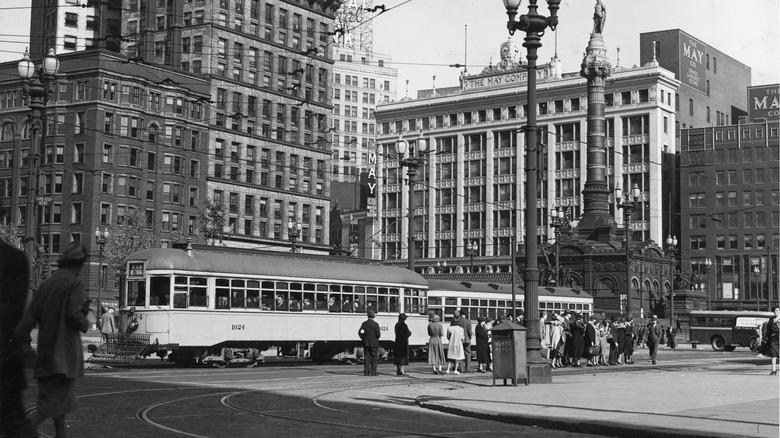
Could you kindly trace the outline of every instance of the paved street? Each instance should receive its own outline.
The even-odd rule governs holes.
[[[150,359],[133,368],[106,368],[90,371],[78,384],[79,409],[67,419],[72,437],[123,437],[154,436],[158,437],[329,436],[526,436],[589,436],[578,431],[626,436],[613,426],[575,428],[564,422],[546,422],[547,429],[499,413],[539,415],[539,419],[549,419],[557,405],[570,407],[560,414],[565,418],[602,418],[619,410],[623,421],[640,424],[649,420],[639,412],[633,412],[638,401],[648,409],[663,404],[681,412],[689,399],[695,399],[696,406],[710,406],[714,409],[691,409],[676,418],[685,422],[725,415],[720,411],[723,404],[734,407],[725,420],[741,424],[766,422],[757,414],[777,407],[777,379],[769,377],[767,365],[746,350],[729,353],[686,349],[674,351],[662,350],[660,366],[653,368],[645,364],[646,349],[638,352],[634,366],[555,370],[554,384],[495,388],[489,375],[433,376],[421,362],[411,365],[411,378],[396,378],[392,364],[381,364],[379,377],[365,378],[359,365],[266,365],[256,368],[179,368]],[[742,391],[738,382],[749,379],[771,389],[775,398],[762,403],[745,404],[735,395]],[[669,397],[649,403],[643,399],[661,387]],[[722,393],[718,381],[730,381],[732,394]],[[664,387],[664,383],[678,382],[682,380],[691,384]],[[40,431],[52,436],[49,424]],[[436,411],[458,412],[459,416]],[[521,397],[532,397],[533,404]]]

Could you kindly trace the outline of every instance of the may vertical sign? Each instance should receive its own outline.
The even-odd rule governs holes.
[[[679,76],[679,80],[688,85],[704,93],[706,92],[706,64],[707,48],[704,43],[682,33],[680,37],[679,63],[680,67]]]

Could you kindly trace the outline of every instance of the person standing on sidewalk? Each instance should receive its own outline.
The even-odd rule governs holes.
[[[490,355],[489,334],[486,325],[485,317],[480,316],[475,330],[476,347],[477,351],[478,372],[483,373],[487,371],[490,367],[491,360]]]
[[[471,372],[471,340],[474,338],[472,325],[470,320],[466,316],[462,311],[461,315],[460,324],[464,331],[463,341],[464,363],[464,367],[463,372],[466,373]]]
[[[84,284],[78,276],[81,267],[88,259],[88,251],[78,242],[73,242],[63,252],[57,263],[60,268],[39,286],[28,309],[16,329],[16,339],[20,340],[29,335],[34,326],[38,326],[37,353],[34,375],[38,382],[37,410],[32,419],[33,429],[47,418],[53,418],[57,438],[66,437],[65,415],[75,408],[74,386],[76,378],[84,375],[84,366],[81,333],[86,333],[97,317],[84,293]]]
[[[367,310],[367,320],[362,323],[359,332],[359,336],[363,342],[364,352],[364,375],[369,376],[377,376],[379,340],[381,335],[378,323],[374,320],[375,314],[373,310]]]
[[[459,374],[460,361],[464,360],[463,343],[464,330],[460,325],[460,320],[454,318],[447,330],[447,336],[449,341],[447,350],[448,366],[445,374],[450,374],[451,367],[454,363],[454,374]]]
[[[635,334],[634,335],[634,331],[633,316],[629,315],[626,322],[625,326],[624,337],[625,335],[623,346],[624,360],[625,364],[633,364],[632,355],[633,355]]]
[[[26,302],[29,276],[28,262],[23,252],[0,240],[0,437],[33,437],[32,426],[24,419],[22,392],[26,386],[24,367],[24,354],[21,342],[17,342],[14,338],[14,329],[23,315]]]
[[[428,364],[433,368],[433,374],[444,374],[442,367],[446,360],[442,339],[444,337],[445,333],[438,314],[434,313],[429,319],[429,323],[427,329],[429,337],[428,348]]]
[[[647,327],[647,346],[649,350],[649,354],[653,365],[655,365],[656,361],[657,349],[659,345],[662,333],[662,330],[658,323],[657,315],[652,315],[651,320]]]
[[[115,321],[114,316],[114,307],[109,306],[102,316],[100,322],[101,320],[100,330],[102,335],[105,342],[109,341],[109,335],[116,333]]]
[[[762,347],[762,354],[770,357],[772,368],[770,375],[777,375],[777,365],[779,353],[780,329],[780,308],[774,308],[774,316],[768,321],[765,334],[764,343]]]
[[[400,313],[395,328],[395,338],[393,355],[394,359],[394,363],[397,367],[397,376],[406,376],[404,367],[409,364],[409,337],[411,336],[411,332],[408,326],[405,322],[408,316],[404,313]]]

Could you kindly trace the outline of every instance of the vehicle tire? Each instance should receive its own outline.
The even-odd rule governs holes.
[[[725,351],[730,352],[735,350],[736,346],[731,345],[727,345],[726,347],[725,345]]]
[[[712,338],[710,344],[711,342],[712,349],[716,351],[723,351],[726,347],[725,341],[722,336],[717,335]]]

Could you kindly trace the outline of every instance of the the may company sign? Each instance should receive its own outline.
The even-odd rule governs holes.
[[[377,217],[377,202],[376,191],[377,187],[376,174],[376,166],[377,164],[375,151],[368,154],[368,172],[363,172],[361,175],[361,208],[366,209],[367,211],[367,216],[373,218]]]
[[[765,85],[748,87],[748,111],[750,120],[761,118],[765,118],[768,120],[776,120],[780,119],[780,103],[779,98],[780,84],[774,84],[772,85]]]
[[[679,80],[688,85],[697,89],[702,92],[706,92],[706,72],[705,59],[707,48],[704,43],[687,35],[681,34],[680,39],[679,55],[680,57],[679,63],[680,67],[679,76]]]
[[[477,77],[467,77],[463,82],[462,87],[464,90],[496,88],[528,82],[528,71],[517,71],[509,73],[496,75]],[[547,76],[547,72],[545,69],[537,70],[537,79],[545,79]]]

